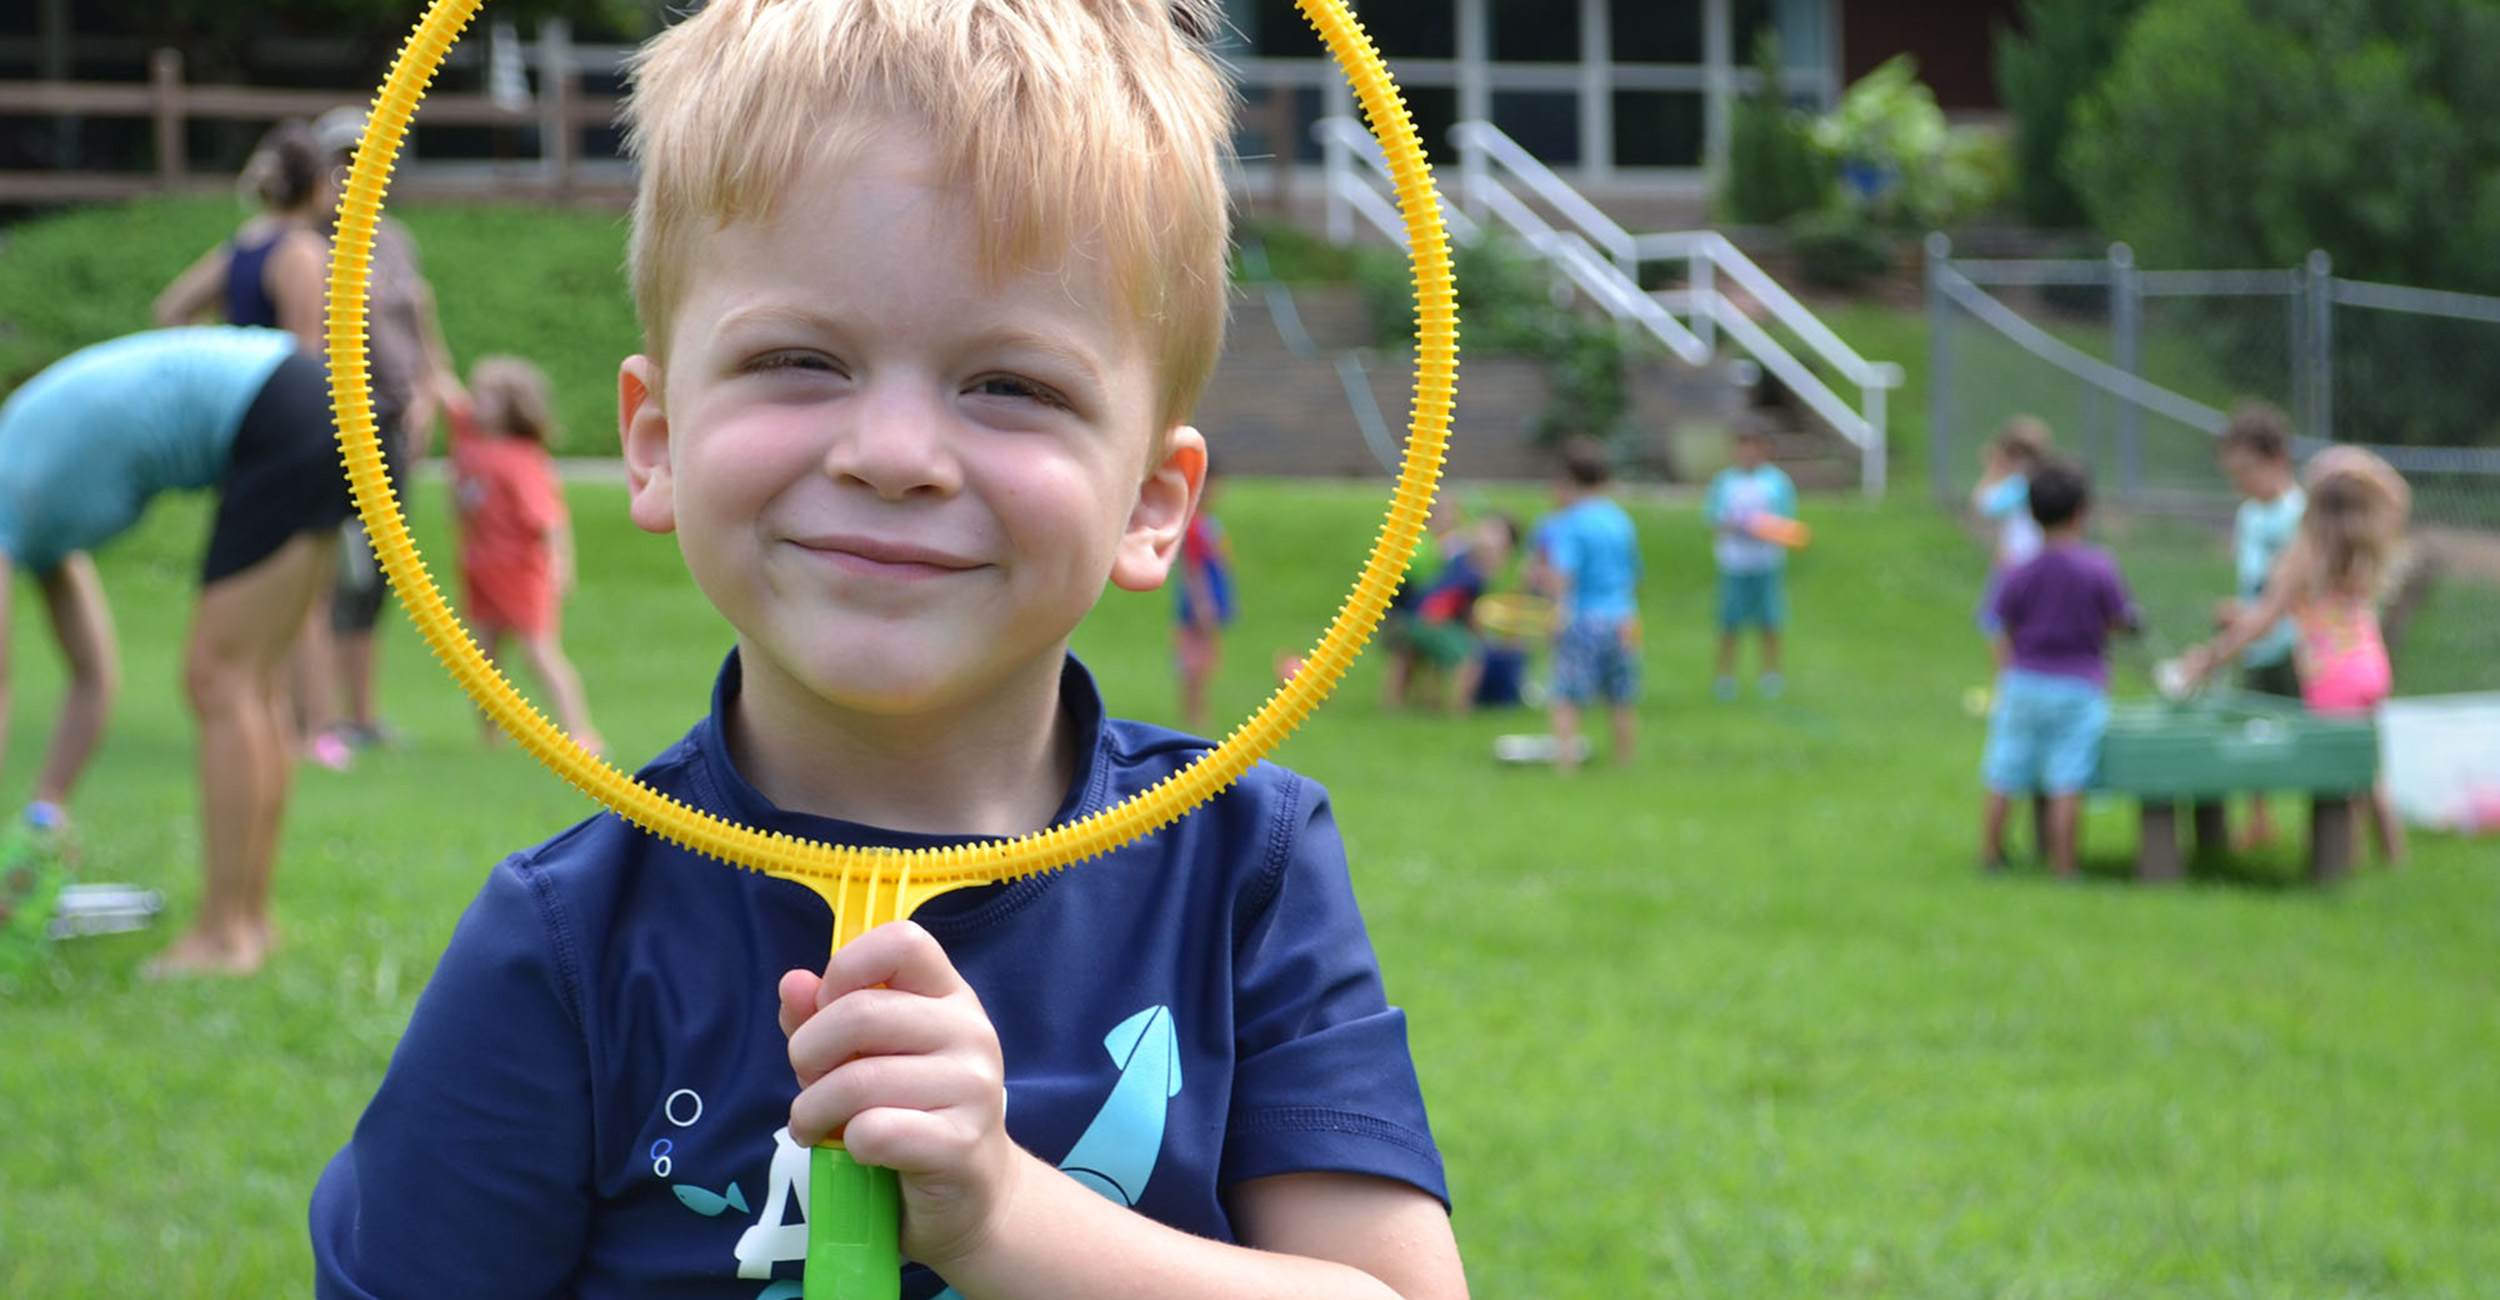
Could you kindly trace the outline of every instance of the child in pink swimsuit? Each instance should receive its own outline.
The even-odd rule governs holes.
[[[2391,665],[2376,610],[2376,599],[2402,544],[2410,506],[2409,486],[2383,459],[2353,446],[2336,446],[2314,457],[2306,475],[2308,502],[2298,534],[2277,563],[2261,598],[2249,604],[2215,640],[2191,650],[2182,660],[2191,680],[2199,681],[2287,616],[2297,625],[2296,653],[2304,703],[2314,714],[2367,715],[2388,697],[2392,688]],[[2402,832],[2382,789],[2370,803],[2382,855],[2394,863],[2406,854]]]

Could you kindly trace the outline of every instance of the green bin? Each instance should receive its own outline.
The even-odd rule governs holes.
[[[2248,791],[2295,791],[2328,794],[2367,790],[2375,784],[2379,752],[2375,724],[2369,717],[2339,718],[2314,716],[2292,701],[2238,692],[2215,692],[2184,702],[2132,701],[2115,704],[2101,751],[2096,788],[2143,797],[2189,799]]]

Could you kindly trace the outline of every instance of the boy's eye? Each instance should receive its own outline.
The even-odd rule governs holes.
[[[837,371],[841,368],[830,358],[821,353],[792,350],[766,353],[748,362],[748,369],[761,372],[784,370],[814,370]]]
[[[1063,396],[1049,387],[1034,381],[1011,375],[992,375],[975,381],[970,390],[980,396],[1001,397],[1033,401],[1055,408],[1066,409],[1069,404]]]

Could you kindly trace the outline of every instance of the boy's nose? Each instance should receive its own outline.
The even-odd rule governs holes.
[[[918,496],[950,496],[961,487],[960,466],[947,430],[951,416],[944,402],[900,385],[873,385],[860,392],[828,448],[824,470],[836,480],[866,488],[885,500],[899,501]]]

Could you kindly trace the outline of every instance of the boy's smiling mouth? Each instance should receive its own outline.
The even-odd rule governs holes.
[[[899,540],[852,534],[812,534],[789,538],[792,544],[824,558],[841,571],[888,580],[908,580],[934,578],[985,567],[982,561],[937,548]]]

